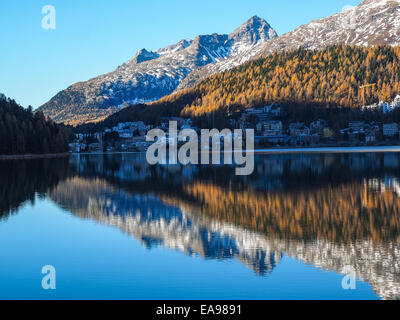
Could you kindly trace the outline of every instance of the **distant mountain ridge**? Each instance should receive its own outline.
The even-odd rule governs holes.
[[[211,76],[234,68],[250,60],[268,56],[273,53],[298,49],[320,50],[335,45],[360,46],[364,47],[380,45],[400,46],[400,0],[366,0],[356,7],[350,7],[337,14],[313,21],[279,37],[266,21],[256,16],[252,18],[229,35],[212,35],[200,36],[193,40],[187,39],[162,49],[153,52],[142,49],[128,62],[124,64],[115,71],[88,81],[76,84],[61,92],[46,104],[40,108],[44,113],[59,122],[74,124],[99,121],[122,109],[124,105],[131,105],[150,102],[184,89],[191,88],[201,80]]]
[[[197,68],[210,64],[217,63],[231,57],[244,54],[256,46],[277,37],[277,34],[264,19],[254,16],[229,35],[221,35],[215,34],[198,36],[194,40],[188,39],[182,40],[178,43],[153,52],[142,49],[129,61],[110,73],[97,77],[85,82],[79,82],[62,91],[39,109],[56,121],[71,124],[96,121],[100,120],[121,109],[123,105],[154,101],[173,92],[188,75]]]
[[[257,58],[264,57],[270,54],[278,52],[294,50],[301,48],[313,50],[319,50],[334,45],[369,46],[381,45],[400,46],[400,0],[366,0],[356,7],[349,7],[341,12],[322,19],[315,20],[294,30],[268,42],[254,47],[251,53],[252,58]],[[191,73],[182,83],[177,90],[179,90],[191,87],[200,80],[210,76],[233,68],[242,64],[247,61],[250,54],[247,54],[245,59],[240,55],[235,56],[213,65],[208,65],[198,69]]]

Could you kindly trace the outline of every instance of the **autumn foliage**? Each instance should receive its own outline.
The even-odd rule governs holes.
[[[376,83],[375,87],[367,88],[365,94],[367,103],[375,103],[379,101],[388,101],[400,92],[400,48],[381,46],[366,48],[343,46],[333,46],[320,51],[313,51],[302,49],[290,52],[273,54],[263,59],[252,61],[231,70],[213,76],[203,81],[195,87],[164,98],[154,104],[155,107],[164,104],[172,104],[178,100],[182,101],[184,96],[193,97],[192,101],[184,106],[181,112],[181,116],[196,117],[213,112],[230,110],[234,108],[247,108],[264,105],[275,102],[309,104],[325,106],[357,107],[362,105],[362,91],[359,87],[365,84]]]

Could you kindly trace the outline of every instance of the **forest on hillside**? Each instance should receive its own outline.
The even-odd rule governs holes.
[[[180,116],[189,117],[205,124],[215,123],[222,122],[230,115],[244,111],[249,108],[262,106],[273,103],[278,103],[288,106],[287,118],[298,118],[299,111],[319,114],[331,109],[330,115],[340,113],[352,116],[357,108],[362,106],[365,100],[366,105],[390,100],[400,93],[400,47],[380,46],[371,48],[344,46],[332,46],[322,50],[312,50],[300,49],[288,52],[273,54],[264,58],[248,62],[231,70],[213,76],[204,80],[191,89],[187,89],[165,97],[158,101],[147,105],[138,105],[129,107],[109,117],[103,122],[90,127],[110,126],[119,122],[143,120],[147,123],[158,123],[162,117]],[[359,88],[367,84],[374,85],[363,89]]]
[[[205,80],[193,89],[200,97],[184,107],[182,114],[188,116],[200,116],[207,113],[236,106],[247,107],[259,106],[275,102],[285,103],[290,102],[318,105],[348,107],[352,108],[362,106],[365,93],[365,101],[366,105],[382,101],[389,101],[396,95],[400,93],[400,48],[381,46],[370,48],[365,48],[345,46],[333,46],[324,50],[316,51],[301,49],[294,51],[270,55],[264,59],[256,60]],[[375,85],[361,90],[360,87],[367,84]],[[166,100],[175,99],[167,96]]]
[[[45,118],[42,112],[33,113],[32,108],[26,109],[19,105],[13,100],[0,95],[0,155],[38,154],[58,153],[69,152],[68,143],[70,135],[70,129],[57,125],[54,121]]]

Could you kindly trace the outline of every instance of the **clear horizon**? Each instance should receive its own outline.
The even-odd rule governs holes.
[[[95,1],[89,0],[82,3],[75,0],[69,1],[54,0],[50,1],[3,0],[0,6],[0,34],[4,48],[0,53],[2,75],[0,81],[0,92],[13,99],[25,107],[32,105],[35,109],[49,100],[60,91],[79,81],[83,81],[114,70],[120,65],[130,59],[141,49],[155,50],[188,38],[193,39],[196,35],[213,33],[228,34],[255,15],[262,17],[281,35],[313,20],[339,12],[346,6],[358,5],[362,0],[339,0],[322,2],[315,0],[309,0],[305,3],[292,0],[271,1],[267,0],[250,0],[232,5],[232,1],[224,0],[218,2],[207,0],[199,3],[177,0],[165,2],[155,0],[144,3],[124,0],[118,0],[111,3],[105,0]],[[56,30],[44,30],[41,26],[42,16],[42,7],[49,4],[56,8],[57,21]]]

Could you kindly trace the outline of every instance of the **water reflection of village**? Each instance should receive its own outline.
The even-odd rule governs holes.
[[[137,239],[147,248],[162,247],[180,251],[190,256],[198,255],[208,259],[237,259],[262,277],[271,273],[285,255],[322,269],[343,273],[351,266],[359,278],[371,284],[379,297],[390,299],[400,299],[400,232],[399,154],[365,154],[277,155],[257,156],[255,173],[248,177],[234,176],[234,167],[224,166],[213,167],[201,166],[148,166],[142,154],[90,155],[72,156],[69,161],[60,159],[2,163],[0,167],[1,175],[1,217],[17,211],[18,206],[28,200],[34,201],[35,193],[49,197],[62,207],[79,217],[115,227]]]
[[[387,191],[393,191],[399,198],[400,196],[400,179],[399,179],[395,177],[386,177],[382,179],[369,179],[367,182],[368,188],[377,192],[385,193]]]
[[[371,154],[346,155],[293,155],[261,156],[256,159],[256,173],[249,177],[235,177],[231,168],[224,166],[216,168],[194,166],[190,167],[173,166],[150,167],[139,158],[143,155],[127,154],[116,156],[78,156],[71,159],[71,165],[79,174],[61,183],[51,192],[51,196],[56,202],[82,218],[92,219],[107,225],[114,226],[139,240],[146,247],[160,246],[183,252],[189,255],[200,255],[207,259],[238,259],[261,276],[272,272],[283,256],[287,255],[322,269],[344,273],[348,267],[353,268],[359,278],[371,284],[380,297],[388,299],[400,298],[400,250],[399,233],[400,229],[399,156],[395,154]]]

